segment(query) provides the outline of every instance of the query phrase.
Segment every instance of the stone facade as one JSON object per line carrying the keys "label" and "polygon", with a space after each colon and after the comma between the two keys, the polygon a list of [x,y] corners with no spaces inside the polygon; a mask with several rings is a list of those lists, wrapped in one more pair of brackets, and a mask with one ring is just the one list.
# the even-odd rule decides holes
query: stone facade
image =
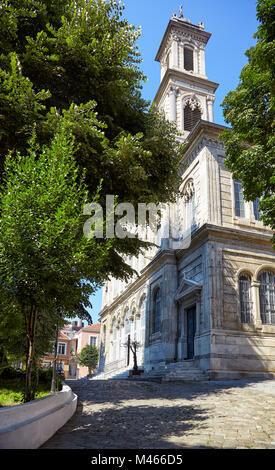
{"label": "stone facade", "polygon": [[[162,228],[156,239],[152,233],[150,241],[158,242],[159,248],[150,249],[145,255],[128,261],[139,272],[139,276],[126,283],[113,279],[106,284],[103,291],[103,307],[101,313],[101,355],[99,369],[107,375],[117,373],[132,366],[132,360],[126,346],[128,338],[135,339],[142,344],[138,352],[138,364],[147,371],[164,368],[168,371],[191,367],[202,372],[211,379],[275,374],[275,253],[271,246],[272,231],[261,222],[257,210],[257,203],[243,201],[241,185],[233,180],[232,175],[225,165],[225,152],[219,136],[224,127],[213,123],[214,93],[218,85],[208,80],[205,74],[205,47],[211,35],[204,31],[204,24],[194,25],[184,18],[173,16],[169,23],[156,57],[161,66],[161,83],[154,101],[169,119],[176,121],[181,137],[187,141],[182,160],[181,183],[182,196],[175,205],[166,205],[166,218],[169,222],[169,228],[177,226],[182,234],[189,230],[192,234],[187,248],[175,249],[173,237],[170,232],[164,238]],[[185,121],[195,108],[199,110],[200,117],[189,132]],[[192,49],[191,71],[184,68],[184,46]]]}

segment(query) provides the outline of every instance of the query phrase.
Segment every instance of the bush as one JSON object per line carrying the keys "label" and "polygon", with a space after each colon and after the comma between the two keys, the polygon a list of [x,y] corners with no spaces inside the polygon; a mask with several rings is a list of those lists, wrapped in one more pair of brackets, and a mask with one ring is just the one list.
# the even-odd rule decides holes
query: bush
{"label": "bush", "polygon": [[52,368],[48,368],[44,369],[39,369],[39,383],[50,384],[52,380]]}
{"label": "bush", "polygon": [[24,376],[25,372],[20,369],[16,369],[12,367],[6,367],[2,372],[0,376],[1,379],[17,379],[15,378],[22,379]]}
{"label": "bush", "polygon": [[[52,378],[53,368],[51,367],[52,368],[40,369],[39,370],[39,383],[41,384],[45,384],[51,387]],[[57,390],[61,390],[62,388],[62,384],[63,378],[56,370],[56,382]]]}

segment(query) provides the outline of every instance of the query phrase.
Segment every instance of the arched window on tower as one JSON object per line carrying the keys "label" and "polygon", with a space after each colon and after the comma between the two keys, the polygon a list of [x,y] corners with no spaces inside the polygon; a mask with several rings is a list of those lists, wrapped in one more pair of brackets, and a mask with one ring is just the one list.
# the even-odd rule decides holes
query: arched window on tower
{"label": "arched window on tower", "polygon": [[194,69],[194,54],[193,49],[190,48],[185,46],[184,49],[184,69],[187,71],[193,71]]}
{"label": "arched window on tower", "polygon": [[239,278],[239,289],[240,303],[241,323],[251,323],[252,321],[252,311],[251,288],[251,280],[250,276],[246,274],[242,274]]}
{"label": "arched window on tower", "polygon": [[271,271],[264,271],[259,275],[258,279],[260,282],[259,294],[260,298],[260,309],[261,319],[263,324],[275,324],[275,273]]}
{"label": "arched window on tower", "polygon": [[189,104],[187,104],[184,109],[184,130],[189,131],[191,131],[195,125],[201,118],[201,113],[199,107],[194,107],[193,110]]}

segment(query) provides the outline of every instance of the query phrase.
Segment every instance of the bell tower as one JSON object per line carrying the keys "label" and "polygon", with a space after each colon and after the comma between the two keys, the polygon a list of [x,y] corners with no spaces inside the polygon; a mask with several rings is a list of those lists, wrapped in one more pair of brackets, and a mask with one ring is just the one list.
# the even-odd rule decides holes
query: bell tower
{"label": "bell tower", "polygon": [[192,24],[190,20],[184,18],[181,5],[179,15],[174,14],[169,22],[155,59],[156,61],[160,62],[161,76],[161,82],[154,100],[155,104],[165,113],[167,119],[171,121],[175,121],[179,130],[185,139],[199,120],[214,122],[213,106],[215,99],[215,92],[218,87],[217,83],[208,80],[205,69],[205,49],[211,34],[205,31],[202,21],[197,25]]}

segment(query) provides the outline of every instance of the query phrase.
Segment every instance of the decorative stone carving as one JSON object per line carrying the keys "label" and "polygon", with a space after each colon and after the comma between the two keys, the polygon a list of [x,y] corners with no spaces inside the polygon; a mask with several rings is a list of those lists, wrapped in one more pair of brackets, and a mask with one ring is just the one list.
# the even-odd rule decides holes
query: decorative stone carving
{"label": "decorative stone carving", "polygon": [[183,105],[184,109],[188,104],[192,110],[192,111],[197,108],[199,108],[202,115],[203,111],[203,109],[201,104],[199,100],[197,98],[195,94],[194,95],[186,97],[183,100]]}
{"label": "decorative stone carving", "polygon": [[183,190],[183,194],[185,202],[187,202],[193,195],[195,191],[193,179],[189,179],[186,183]]}

